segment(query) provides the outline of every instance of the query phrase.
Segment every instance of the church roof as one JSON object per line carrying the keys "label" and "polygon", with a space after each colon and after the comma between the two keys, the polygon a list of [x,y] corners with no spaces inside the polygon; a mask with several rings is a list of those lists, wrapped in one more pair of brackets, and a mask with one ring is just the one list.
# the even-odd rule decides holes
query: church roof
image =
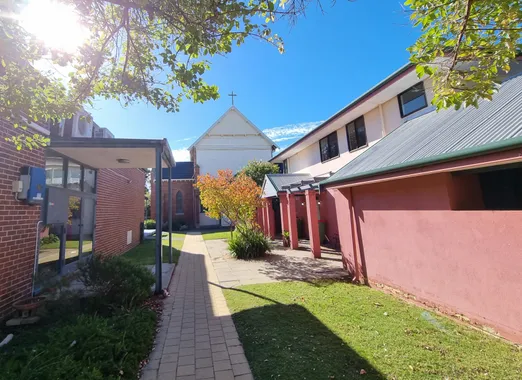
{"label": "church roof", "polygon": [[[171,168],[172,172],[172,180],[193,179],[194,177],[194,163],[190,161],[191,162],[176,162],[176,166]],[[169,168],[162,168],[162,180],[168,180],[168,172]]]}
{"label": "church roof", "polygon": [[234,106],[231,106],[224,114],[205,131],[188,149],[189,151],[195,146],[215,127],[225,118],[225,116],[231,112],[235,112],[248,124],[255,130],[259,133],[261,137],[271,144],[273,148],[278,148],[280,147],[267,136],[254,124],[243,114]]}

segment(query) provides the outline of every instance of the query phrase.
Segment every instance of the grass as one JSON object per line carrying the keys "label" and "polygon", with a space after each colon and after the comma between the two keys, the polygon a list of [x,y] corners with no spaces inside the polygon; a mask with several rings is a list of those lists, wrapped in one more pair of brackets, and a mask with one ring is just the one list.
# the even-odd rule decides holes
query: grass
{"label": "grass", "polygon": [[[151,265],[155,264],[155,240],[145,240],[143,243],[130,250],[121,256],[139,265]],[[183,244],[183,240],[179,240],[180,238],[184,238],[186,234],[180,233],[172,233],[173,262],[177,263],[179,259],[181,249]],[[163,262],[168,263],[169,261],[169,257],[168,234],[162,238],[163,246]]]}
{"label": "grass", "polygon": [[230,239],[230,231],[228,230],[222,230],[218,231],[201,231],[202,236],[204,240],[214,240],[223,239],[227,240]]}
{"label": "grass", "polygon": [[370,288],[341,282],[285,282],[268,284],[243,286],[236,289],[225,290],[226,299],[255,378],[261,379],[374,379],[522,379],[522,352],[515,346],[423,309],[406,303],[392,296]]}
{"label": "grass", "polygon": [[[41,249],[59,249],[60,247],[60,241],[59,241],[47,244],[41,244],[40,250]],[[72,249],[79,248],[79,241],[77,240],[68,240],[70,241],[66,241],[66,248],[68,249]],[[84,245],[93,242],[90,240],[83,240]]]}

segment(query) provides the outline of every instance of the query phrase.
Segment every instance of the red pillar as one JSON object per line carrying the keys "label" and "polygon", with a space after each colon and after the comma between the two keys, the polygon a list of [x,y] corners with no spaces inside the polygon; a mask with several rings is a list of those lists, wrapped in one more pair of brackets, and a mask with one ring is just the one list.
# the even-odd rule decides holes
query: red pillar
{"label": "red pillar", "polygon": [[267,212],[268,224],[268,235],[270,239],[274,239],[275,237],[275,216],[272,204],[272,198],[267,198],[266,203]]}
{"label": "red pillar", "polygon": [[297,219],[296,215],[295,200],[295,194],[287,194],[287,210],[289,227],[290,239],[290,247],[293,249],[297,249],[298,247]]}
{"label": "red pillar", "polygon": [[288,217],[287,204],[288,204],[286,194],[279,193],[280,206],[280,210],[282,227],[282,231],[289,231],[288,221]]}
{"label": "red pillar", "polygon": [[317,210],[316,191],[314,190],[305,190],[305,196],[307,213],[307,217],[309,236],[310,244],[312,253],[315,258],[321,258],[321,251],[319,231],[319,226]]}

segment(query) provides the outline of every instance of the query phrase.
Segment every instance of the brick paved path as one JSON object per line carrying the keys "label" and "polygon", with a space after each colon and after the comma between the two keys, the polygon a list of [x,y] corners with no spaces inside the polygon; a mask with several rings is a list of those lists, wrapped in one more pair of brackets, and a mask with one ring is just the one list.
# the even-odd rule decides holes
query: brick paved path
{"label": "brick paved path", "polygon": [[253,380],[252,376],[234,325],[221,289],[213,284],[219,284],[201,235],[197,233],[188,233],[183,246],[181,256],[169,289],[170,297],[166,299],[161,323],[154,349],[150,356],[150,361],[144,370],[141,379],[146,380],[158,379],[165,380],[213,379],[218,380]]}

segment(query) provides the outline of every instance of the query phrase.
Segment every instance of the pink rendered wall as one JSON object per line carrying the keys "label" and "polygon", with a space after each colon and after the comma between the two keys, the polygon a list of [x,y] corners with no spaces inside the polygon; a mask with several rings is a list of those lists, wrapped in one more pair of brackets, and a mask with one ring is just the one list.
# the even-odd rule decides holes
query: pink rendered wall
{"label": "pink rendered wall", "polygon": [[[506,337],[522,342],[522,303],[519,298],[522,293],[522,263],[520,249],[522,245],[522,235],[516,232],[522,221],[522,211],[452,211],[450,205],[455,203],[456,192],[452,189],[455,184],[450,174],[438,174],[429,176],[400,180],[352,188],[361,255],[365,272],[370,281],[384,283],[414,294],[420,299],[438,304],[450,310],[464,314],[479,322],[493,326]],[[343,253],[345,257],[353,256],[353,249],[347,242],[351,240],[347,191],[342,189],[342,194],[336,196],[337,216],[343,243]]]}
{"label": "pink rendered wall", "polygon": [[320,219],[326,222],[326,235],[329,239],[333,239],[336,235],[338,236],[337,220],[337,216],[335,204],[335,198],[333,192],[338,192],[338,190],[331,189],[327,189],[320,193],[319,199],[321,203],[319,208],[320,210]]}

